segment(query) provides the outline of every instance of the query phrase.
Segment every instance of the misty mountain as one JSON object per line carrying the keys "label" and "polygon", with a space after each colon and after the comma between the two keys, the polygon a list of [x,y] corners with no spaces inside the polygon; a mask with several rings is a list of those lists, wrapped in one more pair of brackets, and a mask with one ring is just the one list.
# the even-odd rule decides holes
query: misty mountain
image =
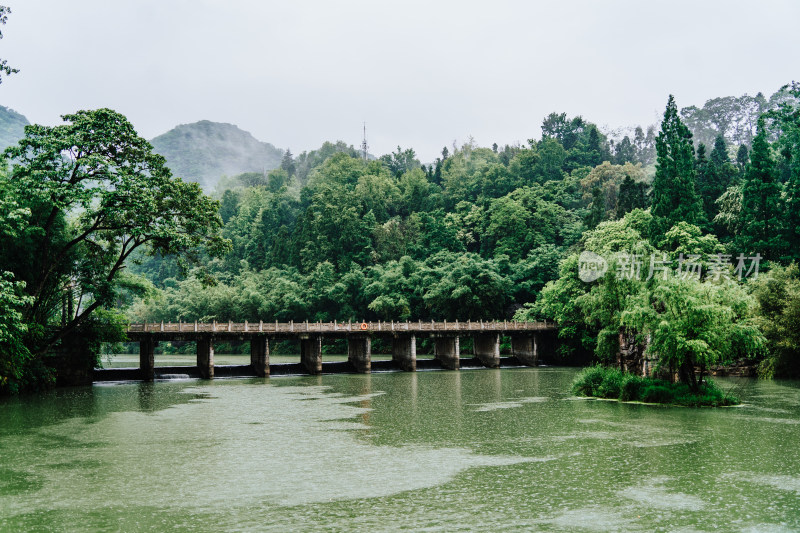
{"label": "misty mountain", "polygon": [[150,141],[156,152],[164,156],[171,171],[185,180],[198,182],[209,192],[223,175],[231,176],[246,172],[258,172],[269,171],[279,166],[284,152],[270,144],[259,141],[250,134],[234,125],[203,120],[195,123],[180,125]]}
{"label": "misty mountain", "polygon": [[24,116],[9,108],[0,105],[0,150],[3,150],[9,146],[16,144],[24,135],[24,126],[29,125],[29,121]]}

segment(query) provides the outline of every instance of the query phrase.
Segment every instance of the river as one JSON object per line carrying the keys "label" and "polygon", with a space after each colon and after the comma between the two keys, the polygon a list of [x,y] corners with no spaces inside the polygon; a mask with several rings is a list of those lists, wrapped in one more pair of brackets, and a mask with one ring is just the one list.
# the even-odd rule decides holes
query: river
{"label": "river", "polygon": [[194,530],[205,531],[395,531],[399,530],[558,531],[791,531],[800,529],[800,382],[719,380],[724,389],[734,388],[746,403],[737,408],[697,409],[630,404],[574,398],[567,392],[576,369],[543,367],[357,375],[336,375],[101,384],[0,400],[0,531],[111,531]]}

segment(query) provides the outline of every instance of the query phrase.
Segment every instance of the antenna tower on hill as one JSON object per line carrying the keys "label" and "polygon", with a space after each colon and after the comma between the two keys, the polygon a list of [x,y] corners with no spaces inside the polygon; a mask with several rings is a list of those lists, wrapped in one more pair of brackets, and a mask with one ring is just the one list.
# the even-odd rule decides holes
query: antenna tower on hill
{"label": "antenna tower on hill", "polygon": [[361,146],[362,156],[365,161],[367,161],[368,157],[368,146],[366,136],[366,126],[364,122],[363,125],[363,136]]}

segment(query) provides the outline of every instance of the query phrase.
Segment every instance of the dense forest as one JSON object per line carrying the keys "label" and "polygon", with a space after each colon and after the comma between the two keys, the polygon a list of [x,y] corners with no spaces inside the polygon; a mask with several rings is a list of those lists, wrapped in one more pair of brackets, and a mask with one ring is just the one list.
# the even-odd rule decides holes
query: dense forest
{"label": "dense forest", "polygon": [[[793,83],[770,96],[720,98],[680,110],[670,96],[661,125],[606,132],[582,117],[553,113],[543,119],[541,137],[520,145],[481,147],[472,142],[444,147],[436,160],[423,165],[409,147],[372,159],[340,141],[295,156],[287,149],[276,169],[221,177],[209,199],[197,185],[173,177],[165,160],[120,116],[107,109],[70,115],[62,127],[29,126],[20,144],[5,151],[10,167],[2,179],[2,305],[0,386],[10,390],[40,386],[54,378],[46,355],[80,337],[95,364],[98,342],[119,340],[123,322],[164,321],[485,319],[556,320],[564,353],[576,352],[611,361],[623,343],[640,346],[691,382],[694,368],[746,357],[757,357],[763,376],[796,374],[800,344],[800,279],[796,265],[800,248],[800,110],[800,87]],[[589,283],[580,278],[582,251],[606,258],[608,274]]]}

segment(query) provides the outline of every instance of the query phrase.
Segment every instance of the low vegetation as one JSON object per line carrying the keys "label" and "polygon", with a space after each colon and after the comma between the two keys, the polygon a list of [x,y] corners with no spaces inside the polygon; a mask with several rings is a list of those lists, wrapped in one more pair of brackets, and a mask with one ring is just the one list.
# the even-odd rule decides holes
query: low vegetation
{"label": "low vegetation", "polygon": [[582,369],[573,382],[572,392],[580,396],[613,399],[627,402],[632,401],[694,407],[709,406],[715,407],[737,405],[741,402],[737,397],[720,389],[713,381],[707,379],[698,385],[698,390],[694,393],[686,383],[671,383],[665,380],[634,375],[615,368],[596,365]]}

